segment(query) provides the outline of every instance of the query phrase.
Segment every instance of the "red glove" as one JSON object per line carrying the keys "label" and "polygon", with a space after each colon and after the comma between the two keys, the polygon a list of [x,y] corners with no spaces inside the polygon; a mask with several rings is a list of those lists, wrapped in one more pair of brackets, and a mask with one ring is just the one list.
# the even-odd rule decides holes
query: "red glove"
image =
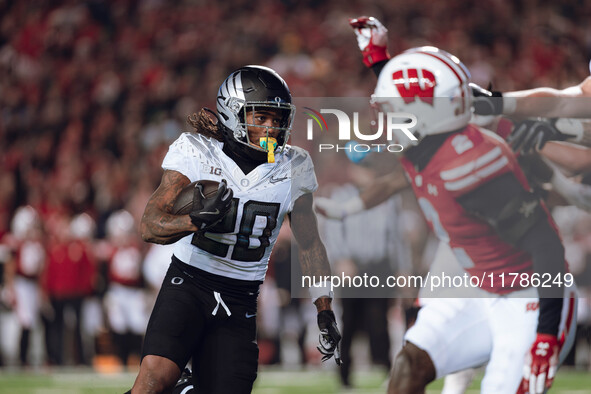
{"label": "red glove", "polygon": [[526,357],[526,362],[524,366],[524,373],[522,381],[517,393],[541,394],[547,389],[551,387],[558,365],[558,357],[560,346],[556,336],[548,334],[537,334],[536,339]]}
{"label": "red glove", "polygon": [[373,17],[362,16],[358,18],[349,19],[349,24],[354,28],[357,38],[358,44],[363,56],[363,61],[366,66],[370,68],[376,63],[390,59],[390,56],[387,50],[387,36],[388,30],[382,25],[380,21]]}

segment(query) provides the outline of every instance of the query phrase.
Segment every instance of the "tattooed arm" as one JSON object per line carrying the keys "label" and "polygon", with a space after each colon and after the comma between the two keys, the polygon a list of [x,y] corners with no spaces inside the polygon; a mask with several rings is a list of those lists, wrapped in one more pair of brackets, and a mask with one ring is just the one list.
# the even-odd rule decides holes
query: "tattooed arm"
{"label": "tattooed arm", "polygon": [[140,228],[142,239],[147,242],[162,244],[169,244],[173,243],[192,232],[197,231],[197,227],[191,223],[190,215],[173,215],[170,213],[174,203],[178,195],[184,186],[188,185],[190,181],[187,177],[177,171],[165,170],[159,186],[150,198],[147,204],[141,220]]}
{"label": "tattooed arm", "polygon": [[[292,231],[298,243],[300,252],[300,260],[302,271],[302,275],[313,277],[325,277],[331,274],[330,266],[325,248],[319,236],[316,216],[313,210],[313,198],[311,193],[303,195],[296,200],[294,207],[290,215],[290,220]],[[315,302],[318,311],[330,309],[331,298],[327,297],[320,297]]]}
{"label": "tattooed arm", "polygon": [[[303,275],[308,275],[312,277],[328,277],[331,272],[326,250],[320,238],[315,214],[313,208],[313,198],[310,192],[299,197],[295,202],[294,207],[290,215],[291,228],[300,248],[300,261]],[[322,362],[333,357],[337,365],[341,365],[340,347],[341,335],[338,329],[335,314],[331,309],[332,293],[326,285],[324,289],[314,289],[316,294],[310,289],[318,312],[317,322],[320,332],[318,349],[322,355]]]}

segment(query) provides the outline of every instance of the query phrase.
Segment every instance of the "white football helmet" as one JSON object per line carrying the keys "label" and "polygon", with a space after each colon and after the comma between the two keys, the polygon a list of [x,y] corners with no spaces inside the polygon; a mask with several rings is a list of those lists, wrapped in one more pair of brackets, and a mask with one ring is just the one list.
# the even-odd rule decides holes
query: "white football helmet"
{"label": "white football helmet", "polygon": [[18,239],[23,240],[29,237],[33,236],[34,232],[40,229],[41,221],[36,209],[29,205],[18,207],[11,222],[11,233]]}
{"label": "white football helmet", "polygon": [[106,225],[106,232],[109,239],[115,240],[119,240],[124,239],[128,236],[132,234],[136,231],[135,221],[132,215],[128,211],[124,210],[119,210],[112,213],[107,220]]}
{"label": "white football helmet", "polygon": [[410,49],[392,58],[381,70],[376,87],[371,99],[372,106],[383,113],[405,113],[414,115],[417,119],[416,125],[407,129],[417,138],[416,142],[401,132],[394,130],[393,141],[405,147],[419,144],[425,136],[444,133],[461,129],[467,125],[471,116],[472,94],[469,84],[470,80],[470,74],[468,70],[458,58],[438,48],[426,46]]}
{"label": "white football helmet", "polygon": [[94,236],[96,229],[96,225],[94,220],[91,216],[86,213],[81,213],[72,218],[70,222],[70,234],[74,239],[81,240],[86,240],[90,239]]}

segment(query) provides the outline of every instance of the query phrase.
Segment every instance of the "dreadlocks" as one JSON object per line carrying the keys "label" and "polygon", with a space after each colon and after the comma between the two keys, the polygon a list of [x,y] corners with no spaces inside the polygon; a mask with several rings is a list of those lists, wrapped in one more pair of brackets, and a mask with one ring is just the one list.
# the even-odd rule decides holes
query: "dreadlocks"
{"label": "dreadlocks", "polygon": [[207,113],[208,112],[206,109],[202,108],[199,113],[200,114],[194,113],[187,117],[187,123],[192,126],[195,130],[195,132],[209,138],[212,138],[221,142],[225,141],[224,140],[223,134],[218,126],[211,118]]}

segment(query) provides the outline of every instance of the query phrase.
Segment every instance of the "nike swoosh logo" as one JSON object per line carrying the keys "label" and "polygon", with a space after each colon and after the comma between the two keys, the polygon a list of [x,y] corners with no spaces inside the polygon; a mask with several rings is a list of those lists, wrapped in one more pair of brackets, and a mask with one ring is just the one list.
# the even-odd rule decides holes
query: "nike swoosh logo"
{"label": "nike swoosh logo", "polygon": [[287,177],[287,176],[280,178],[275,178],[273,175],[270,179],[270,183],[272,183],[272,184],[280,182],[288,178]]}
{"label": "nike swoosh logo", "polygon": [[253,317],[257,315],[256,313],[252,314],[249,314],[248,311],[245,315],[246,318],[248,319]]}
{"label": "nike swoosh logo", "polygon": [[214,215],[216,215],[220,213],[219,209],[215,208],[217,209],[213,212],[201,212],[201,214]]}

